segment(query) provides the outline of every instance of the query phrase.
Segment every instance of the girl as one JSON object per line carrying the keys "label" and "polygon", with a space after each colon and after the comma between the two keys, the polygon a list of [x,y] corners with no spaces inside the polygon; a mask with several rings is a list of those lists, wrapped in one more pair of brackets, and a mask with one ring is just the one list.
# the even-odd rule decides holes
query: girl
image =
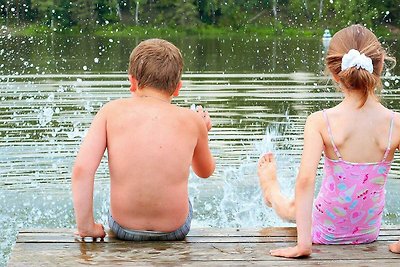
{"label": "girl", "polygon": [[[375,88],[382,86],[380,78],[385,58],[395,62],[393,58],[388,57],[375,35],[362,25],[352,25],[336,33],[331,40],[326,59],[327,68],[345,98],[335,107],[314,113],[307,118],[304,134],[304,146],[295,191],[295,200],[288,200],[280,191],[276,176],[276,163],[273,155],[269,152],[259,160],[258,175],[266,203],[274,208],[279,216],[288,220],[295,220],[297,224],[297,246],[269,251],[273,256],[292,257],[309,256],[311,252],[312,243],[321,244],[356,244],[373,242],[377,239],[381,223],[385,200],[385,192],[384,188],[395,150],[400,149],[400,114],[383,107],[375,93]],[[322,152],[324,152],[324,178],[317,198],[313,200],[316,173]],[[389,246],[392,252],[400,253],[400,241]]]}

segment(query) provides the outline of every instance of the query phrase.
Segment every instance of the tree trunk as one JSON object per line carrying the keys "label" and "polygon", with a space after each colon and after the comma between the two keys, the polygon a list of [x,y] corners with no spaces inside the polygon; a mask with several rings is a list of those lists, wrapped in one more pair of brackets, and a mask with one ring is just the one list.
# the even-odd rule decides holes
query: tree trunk
{"label": "tree trunk", "polygon": [[273,12],[275,21],[277,21],[277,0],[273,0]]}
{"label": "tree trunk", "polygon": [[323,0],[320,0],[319,14],[319,18],[322,18],[323,6]]}
{"label": "tree trunk", "polygon": [[274,23],[274,28],[275,32],[277,32],[280,30],[280,26],[278,29],[278,9],[277,4],[278,0],[273,0],[273,7]]}
{"label": "tree trunk", "polygon": [[136,2],[135,17],[135,25],[138,25],[138,20],[139,6],[139,1]]}
{"label": "tree trunk", "polygon": [[120,21],[121,23],[126,24],[132,24],[133,20],[132,14],[130,12],[130,1],[128,0],[118,0],[118,10]]}
{"label": "tree trunk", "polygon": [[311,21],[310,13],[309,12],[307,0],[304,0],[304,6],[306,14],[307,20],[310,21]]}

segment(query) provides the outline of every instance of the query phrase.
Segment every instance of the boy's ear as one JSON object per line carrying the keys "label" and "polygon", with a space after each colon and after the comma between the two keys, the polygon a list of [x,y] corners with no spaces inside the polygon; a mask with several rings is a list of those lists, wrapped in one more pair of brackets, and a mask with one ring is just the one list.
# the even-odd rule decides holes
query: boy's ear
{"label": "boy's ear", "polygon": [[130,90],[131,92],[135,92],[137,90],[138,86],[138,82],[132,75],[128,75],[128,76],[130,83]]}
{"label": "boy's ear", "polygon": [[172,95],[175,97],[179,96],[180,89],[182,88],[182,82],[181,79],[178,83],[176,88]]}

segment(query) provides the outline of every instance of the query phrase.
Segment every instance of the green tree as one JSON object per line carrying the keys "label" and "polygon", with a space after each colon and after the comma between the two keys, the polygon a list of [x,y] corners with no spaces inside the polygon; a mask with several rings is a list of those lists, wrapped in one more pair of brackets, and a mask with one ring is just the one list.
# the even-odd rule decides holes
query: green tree
{"label": "green tree", "polygon": [[143,10],[145,11],[140,21],[145,24],[150,24],[158,26],[168,26],[173,27],[177,25],[180,26],[194,26],[199,23],[198,12],[195,5],[193,1],[189,0],[151,0],[153,1],[148,1],[142,5]]}
{"label": "green tree", "polygon": [[72,2],[71,3],[70,7],[71,20],[71,24],[74,25],[81,27],[83,29],[89,29],[94,27],[96,23],[97,15],[95,11],[96,11],[96,7],[95,2],[94,2],[90,0],[76,0]]}
{"label": "green tree", "polygon": [[130,24],[139,24],[157,26],[167,25],[173,27],[182,25],[191,27],[201,24],[214,25],[239,29],[251,24],[260,26],[267,25],[273,25],[278,31],[282,27],[291,27],[295,26],[319,28],[323,27],[338,28],[354,23],[361,23],[374,28],[381,25],[388,25],[392,28],[400,26],[400,9],[399,0],[297,0],[0,0],[0,11],[3,21],[9,24],[19,24],[29,22],[42,23],[55,28],[70,27],[92,28],[98,25],[117,23]]}
{"label": "green tree", "polygon": [[54,9],[55,7],[55,1],[57,0],[31,0],[31,6],[33,10],[34,14],[34,19],[40,19],[41,21],[46,23],[50,25],[53,20],[55,11]]}
{"label": "green tree", "polygon": [[120,20],[121,23],[129,25],[129,24],[133,24],[133,17],[131,13],[131,1],[129,0],[118,0],[118,13]]}
{"label": "green tree", "polygon": [[218,21],[221,15],[220,2],[222,1],[216,0],[197,0],[196,2],[200,18],[201,21],[207,24],[217,24]]}
{"label": "green tree", "polygon": [[368,0],[346,0],[348,1],[341,0],[337,0],[333,2],[333,4],[335,13],[337,17],[341,27],[351,24],[356,23],[366,24],[369,27],[375,26],[372,21],[378,17],[378,10],[374,7],[370,5]]}
{"label": "green tree", "polygon": [[379,14],[378,13],[377,23],[388,23],[400,27],[400,4],[399,0],[393,0],[377,1],[369,0],[369,4],[377,9]]}
{"label": "green tree", "polygon": [[98,17],[98,21],[100,25],[102,25],[112,23],[119,21],[118,11],[117,4],[118,6],[117,0],[98,0],[96,1],[95,2],[95,11]]}

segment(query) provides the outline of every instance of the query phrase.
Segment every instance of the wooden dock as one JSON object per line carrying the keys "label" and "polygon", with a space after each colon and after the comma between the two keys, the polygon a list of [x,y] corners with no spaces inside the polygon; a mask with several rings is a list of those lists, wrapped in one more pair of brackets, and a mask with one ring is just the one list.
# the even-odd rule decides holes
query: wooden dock
{"label": "wooden dock", "polygon": [[388,244],[400,239],[400,226],[382,228],[378,241],[370,244],[360,245],[314,245],[312,257],[300,259],[288,259],[272,257],[268,253],[270,249],[292,245],[296,240],[296,229],[292,227],[275,227],[260,229],[220,229],[216,228],[192,229],[185,241],[173,242],[142,242],[136,243],[117,240],[111,236],[106,237],[104,241],[87,239],[85,243],[76,239],[72,229],[36,229],[20,231],[9,262],[7,266],[71,266],[88,265],[111,266],[119,265],[124,266],[218,266],[245,266],[249,265],[270,266],[378,266],[400,266],[400,254],[394,254],[388,251]]}

